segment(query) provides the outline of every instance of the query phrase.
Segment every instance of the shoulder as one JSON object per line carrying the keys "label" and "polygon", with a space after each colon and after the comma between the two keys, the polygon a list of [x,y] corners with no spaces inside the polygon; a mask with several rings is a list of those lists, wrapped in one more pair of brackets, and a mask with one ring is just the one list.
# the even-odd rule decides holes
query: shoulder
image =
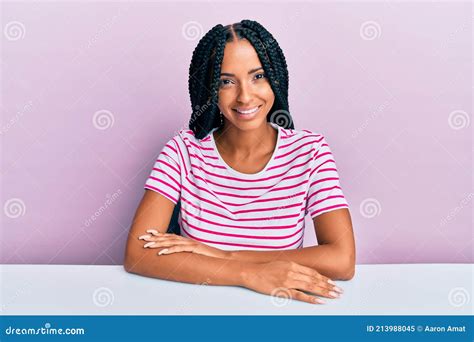
{"label": "shoulder", "polygon": [[292,146],[301,148],[305,146],[309,146],[317,151],[324,145],[322,144],[327,144],[324,134],[320,132],[306,129],[291,129],[281,128],[281,146]]}

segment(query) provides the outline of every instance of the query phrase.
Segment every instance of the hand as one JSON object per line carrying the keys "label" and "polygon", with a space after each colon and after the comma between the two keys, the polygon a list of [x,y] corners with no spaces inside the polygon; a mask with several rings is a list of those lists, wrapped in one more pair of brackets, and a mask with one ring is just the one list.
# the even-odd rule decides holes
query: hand
{"label": "hand", "polygon": [[304,293],[306,291],[316,295],[331,298],[338,298],[343,291],[331,280],[313,269],[290,261],[273,261],[273,262],[254,264],[249,271],[244,274],[244,286],[255,291],[266,294],[270,294],[279,297],[291,298],[310,303],[316,303],[323,304],[325,302],[315,296]]}
{"label": "hand", "polygon": [[158,255],[182,252],[188,252],[220,258],[229,258],[229,252],[212,247],[192,239],[191,239],[174,234],[161,233],[152,229],[145,231],[151,234],[139,236],[139,240],[147,241],[143,248],[164,248],[158,254]]}

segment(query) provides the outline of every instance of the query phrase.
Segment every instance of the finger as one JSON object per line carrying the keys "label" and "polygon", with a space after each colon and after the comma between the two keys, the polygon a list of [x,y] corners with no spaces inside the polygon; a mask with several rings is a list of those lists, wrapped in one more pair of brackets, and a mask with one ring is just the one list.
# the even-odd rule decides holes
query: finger
{"label": "finger", "polygon": [[161,236],[166,234],[167,233],[163,233],[158,231],[154,229],[149,229],[145,231],[148,233],[150,233],[154,235],[155,236]]}
{"label": "finger", "polygon": [[160,236],[160,237],[148,235],[144,235],[138,238],[145,241],[155,241],[159,242],[164,241],[169,241],[173,240],[177,241],[180,240],[175,237],[171,236]]}
{"label": "finger", "polygon": [[168,248],[166,248],[157,253],[159,254],[157,255],[168,254],[169,254],[181,252],[193,252],[193,247],[190,245],[178,245],[180,246],[175,246]]}
{"label": "finger", "polygon": [[143,247],[146,248],[154,248],[169,247],[177,245],[189,244],[188,242],[182,241],[176,240],[178,241],[170,241],[156,242],[154,241],[146,243]]}
{"label": "finger", "polygon": [[302,265],[295,263],[295,269],[300,272],[304,274],[306,274],[315,277],[320,280],[328,283],[332,285],[336,285],[337,284],[327,277],[319,273],[319,272],[312,268]]}
{"label": "finger", "polygon": [[321,299],[317,297],[309,295],[303,292],[299,291],[295,289],[288,289],[289,292],[291,296],[291,298],[301,301],[310,303],[315,304],[325,304],[325,302]]}
{"label": "finger", "polygon": [[340,294],[317,285],[303,281],[297,280],[292,280],[294,281],[289,283],[290,287],[296,289],[306,291],[315,294],[319,296],[323,296],[329,298],[339,298]]}
{"label": "finger", "polygon": [[296,280],[303,281],[307,283],[312,284],[328,291],[334,291],[340,293],[342,293],[342,289],[336,286],[330,284],[318,278],[297,272],[293,272],[295,273],[291,273],[291,277]]}

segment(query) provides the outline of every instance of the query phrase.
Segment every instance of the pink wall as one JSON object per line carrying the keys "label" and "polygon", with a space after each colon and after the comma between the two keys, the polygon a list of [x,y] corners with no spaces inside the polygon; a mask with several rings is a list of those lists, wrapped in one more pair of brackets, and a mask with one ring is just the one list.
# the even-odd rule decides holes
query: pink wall
{"label": "pink wall", "polygon": [[[129,225],[143,192],[143,185],[163,144],[180,129],[186,126],[190,113],[187,74],[192,52],[200,36],[217,23],[228,24],[244,19],[258,20],[274,34],[286,54],[290,73],[290,107],[297,129],[309,129],[325,134],[336,158],[343,188],[350,205],[357,242],[357,263],[415,263],[438,262],[472,263],[472,55],[472,4],[441,2],[339,2],[291,4],[270,2],[232,4],[228,3],[92,2],[12,2],[2,3],[2,128],[2,188],[1,263],[121,264]],[[305,245],[314,243],[313,227],[308,225]]]}

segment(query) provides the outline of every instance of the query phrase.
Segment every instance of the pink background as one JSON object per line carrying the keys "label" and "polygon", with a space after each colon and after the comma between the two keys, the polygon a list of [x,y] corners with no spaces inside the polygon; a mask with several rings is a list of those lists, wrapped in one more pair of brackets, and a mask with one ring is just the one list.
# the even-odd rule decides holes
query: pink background
{"label": "pink background", "polygon": [[[179,130],[186,127],[190,114],[187,80],[191,54],[201,36],[217,23],[227,24],[246,19],[258,20],[276,37],[287,58],[290,76],[290,109],[297,129],[308,129],[325,134],[335,156],[344,192],[350,205],[357,245],[357,263],[472,263],[472,32],[472,4],[443,2],[321,2],[294,4],[271,2],[250,3],[70,2],[2,2],[1,92],[2,186],[1,263],[121,264],[130,223],[143,192],[143,185],[163,144]],[[304,245],[314,244],[314,229],[309,219]]]}

